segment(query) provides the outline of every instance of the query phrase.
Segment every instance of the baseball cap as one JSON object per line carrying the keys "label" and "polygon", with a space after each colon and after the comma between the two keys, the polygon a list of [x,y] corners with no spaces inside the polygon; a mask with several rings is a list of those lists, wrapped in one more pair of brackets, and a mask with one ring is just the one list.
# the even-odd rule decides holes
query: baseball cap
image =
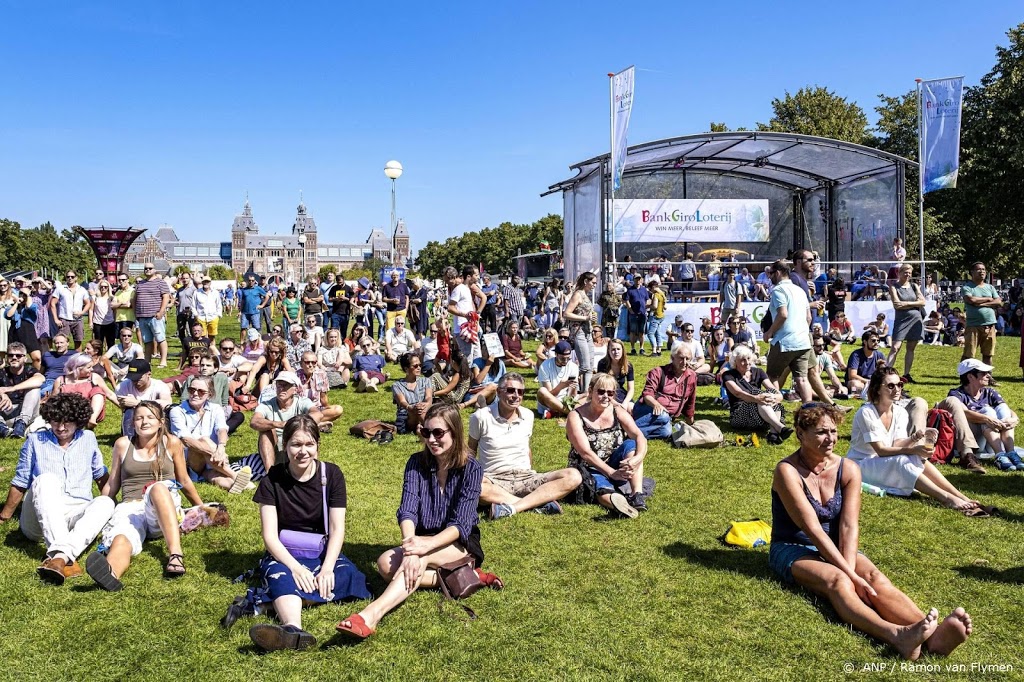
{"label": "baseball cap", "polygon": [[676,323],[680,323],[683,322],[684,319],[682,315],[681,314],[675,316],[675,321]]}
{"label": "baseball cap", "polygon": [[247,337],[249,341],[254,341],[260,338],[260,334],[258,330],[254,328],[250,327],[247,331]]}
{"label": "baseball cap", "polygon": [[130,362],[128,366],[129,370],[126,377],[131,381],[136,381],[144,375],[151,372],[151,366],[149,362],[143,359],[137,359]]}
{"label": "baseball cap", "polygon": [[286,382],[300,388],[302,385],[295,373],[290,371],[282,371],[274,379],[275,383],[280,382]]}
{"label": "baseball cap", "polygon": [[568,341],[562,340],[557,342],[554,348],[556,354],[566,354],[572,352],[572,347]]}
{"label": "baseball cap", "polygon": [[201,279],[201,283],[212,282],[211,278],[207,275],[203,275]]}
{"label": "baseball cap", "polygon": [[961,376],[973,371],[991,372],[995,367],[988,365],[977,359],[971,358],[960,361],[958,365],[957,375]]}

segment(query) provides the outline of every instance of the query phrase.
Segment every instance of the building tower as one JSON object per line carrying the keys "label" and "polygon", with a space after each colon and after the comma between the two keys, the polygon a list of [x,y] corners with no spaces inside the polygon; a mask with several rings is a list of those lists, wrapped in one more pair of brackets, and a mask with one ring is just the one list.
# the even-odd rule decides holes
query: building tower
{"label": "building tower", "polygon": [[292,234],[298,237],[300,248],[301,266],[299,270],[302,279],[318,272],[317,228],[313,217],[309,214],[300,194],[300,202],[297,208],[297,214],[292,229]]}
{"label": "building tower", "polygon": [[234,219],[231,230],[232,234],[232,247],[231,266],[236,274],[244,274],[248,267],[246,248],[246,243],[248,235],[255,235],[259,233],[259,229],[254,220],[250,203],[247,196],[242,213],[237,215]]}
{"label": "building tower", "polygon": [[409,234],[404,225],[404,220],[399,219],[395,231],[395,252],[393,255],[393,264],[405,267],[411,255],[411,251]]}

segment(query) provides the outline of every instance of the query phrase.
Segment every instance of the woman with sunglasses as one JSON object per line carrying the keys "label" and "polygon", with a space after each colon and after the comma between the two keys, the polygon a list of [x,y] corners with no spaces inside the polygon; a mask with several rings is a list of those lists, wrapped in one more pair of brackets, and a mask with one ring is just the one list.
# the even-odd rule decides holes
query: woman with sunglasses
{"label": "woman with sunglasses", "polygon": [[643,465],[647,452],[647,441],[629,413],[615,401],[617,385],[613,377],[604,373],[596,375],[591,383],[588,401],[570,412],[567,425],[567,438],[570,444],[569,466],[578,469],[582,477],[582,500],[588,503],[596,503],[608,509],[612,515],[636,519],[638,512],[647,510],[646,497],[643,491]]}
{"label": "woman with sunglasses", "polygon": [[402,497],[397,516],[402,536],[401,545],[382,554],[377,561],[378,572],[389,583],[383,594],[360,611],[337,624],[338,632],[361,641],[374,634],[381,619],[421,587],[437,588],[440,578],[436,568],[472,556],[477,574],[485,586],[500,590],[504,585],[497,576],[480,570],[484,558],[477,521],[482,478],[482,466],[470,455],[459,410],[453,405],[434,404],[427,412],[419,432],[425,448],[408,459],[405,469]]}
{"label": "woman with sunglasses", "polygon": [[110,283],[104,278],[97,283],[97,290],[93,297],[93,304],[90,315],[94,340],[99,340],[102,345],[100,350],[102,354],[104,348],[113,347],[117,341],[116,335],[115,312],[111,304],[113,300],[111,296]]}
{"label": "woman with sunglasses", "polygon": [[433,402],[433,385],[429,378],[422,376],[422,360],[414,353],[405,353],[399,359],[400,366],[405,373],[404,381],[395,381],[392,387],[393,401],[397,408],[396,419],[397,432],[400,434],[415,433]]}
{"label": "woman with sunglasses", "polygon": [[273,382],[282,371],[294,371],[286,356],[286,344],[283,339],[274,337],[265,344],[265,352],[254,363],[248,378],[243,392],[253,394],[254,386],[256,390],[255,395],[260,396],[267,387],[273,387]]}
{"label": "woman with sunglasses", "polygon": [[834,450],[843,414],[838,410],[820,403],[810,403],[798,410],[794,418],[799,449],[776,466],[772,486],[772,528],[769,561],[770,569],[786,583],[798,585],[829,601],[840,619],[872,637],[891,645],[904,659],[915,660],[925,651],[946,656],[966,640],[972,631],[971,617],[960,607],[940,623],[936,608],[925,613],[906,595],[894,586],[858,548],[859,542],[861,495],[861,471],[857,464],[836,454]]}
{"label": "woman with sunglasses", "polygon": [[451,358],[450,362],[436,361],[435,370],[431,377],[434,400],[438,402],[460,406],[472,383],[473,370],[469,363],[456,344],[450,347]]}
{"label": "woman with sunglasses", "polygon": [[544,329],[543,334],[541,338],[541,342],[535,352],[538,367],[546,360],[555,356],[554,347],[559,340],[558,331],[552,328]]}
{"label": "woman with sunglasses", "polygon": [[33,366],[38,370],[41,364],[40,340],[36,331],[36,324],[39,312],[38,299],[34,298],[30,289],[24,288],[19,291],[17,297],[17,304],[8,307],[0,321],[0,326],[6,326],[9,319],[8,336],[9,342],[19,342],[23,344],[31,359]]}
{"label": "woman with sunglasses", "polygon": [[909,497],[916,490],[969,517],[989,515],[979,502],[971,499],[952,485],[936,467],[928,461],[934,450],[934,441],[927,440],[926,430],[919,430],[909,436],[910,420],[907,410],[895,402],[900,399],[903,382],[896,368],[884,366],[873,373],[867,389],[868,401],[856,413],[852,427],[850,446],[847,457],[859,465],[864,483],[884,489],[888,494]]}

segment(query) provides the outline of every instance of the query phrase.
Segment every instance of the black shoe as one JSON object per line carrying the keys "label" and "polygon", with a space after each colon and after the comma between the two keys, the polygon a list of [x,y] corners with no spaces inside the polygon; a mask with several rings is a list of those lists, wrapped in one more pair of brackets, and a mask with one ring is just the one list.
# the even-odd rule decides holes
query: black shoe
{"label": "black shoe", "polygon": [[260,624],[250,627],[249,634],[251,639],[256,646],[266,651],[272,651],[286,649],[302,650],[316,645],[316,638],[309,633],[293,625],[284,626],[269,624]]}
{"label": "black shoe", "polygon": [[226,629],[230,629],[238,619],[246,614],[244,606],[246,603],[246,599],[243,595],[235,598],[220,621],[220,625]]}
{"label": "black shoe", "polygon": [[795,431],[790,427],[783,427],[779,434],[780,441],[786,441]]}
{"label": "black shoe", "polygon": [[640,512],[646,512],[648,509],[646,505],[646,497],[641,493],[632,493],[627,496],[627,500],[633,508]]}
{"label": "black shoe", "polygon": [[630,357],[631,356],[636,356],[637,354],[636,350],[634,349],[629,352]]}
{"label": "black shoe", "polygon": [[774,445],[782,445],[783,441],[780,435],[775,433],[769,433],[767,436],[767,440],[769,444]]}

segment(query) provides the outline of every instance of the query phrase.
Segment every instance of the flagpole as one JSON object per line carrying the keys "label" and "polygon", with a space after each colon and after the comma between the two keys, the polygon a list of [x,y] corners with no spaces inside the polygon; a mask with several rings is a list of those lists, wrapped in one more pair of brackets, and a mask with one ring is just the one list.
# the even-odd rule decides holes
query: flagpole
{"label": "flagpole", "polygon": [[616,250],[614,204],[615,180],[615,112],[614,89],[614,73],[608,73],[609,83],[610,127],[610,150],[609,215],[609,232],[611,243],[612,277],[617,277],[616,265],[617,257]]}
{"label": "flagpole", "polygon": [[919,221],[919,243],[920,265],[920,281],[922,285],[926,282],[925,269],[924,234],[923,208],[925,163],[923,144],[922,79],[918,78],[914,80],[917,85],[918,134],[919,191],[918,213]]}

